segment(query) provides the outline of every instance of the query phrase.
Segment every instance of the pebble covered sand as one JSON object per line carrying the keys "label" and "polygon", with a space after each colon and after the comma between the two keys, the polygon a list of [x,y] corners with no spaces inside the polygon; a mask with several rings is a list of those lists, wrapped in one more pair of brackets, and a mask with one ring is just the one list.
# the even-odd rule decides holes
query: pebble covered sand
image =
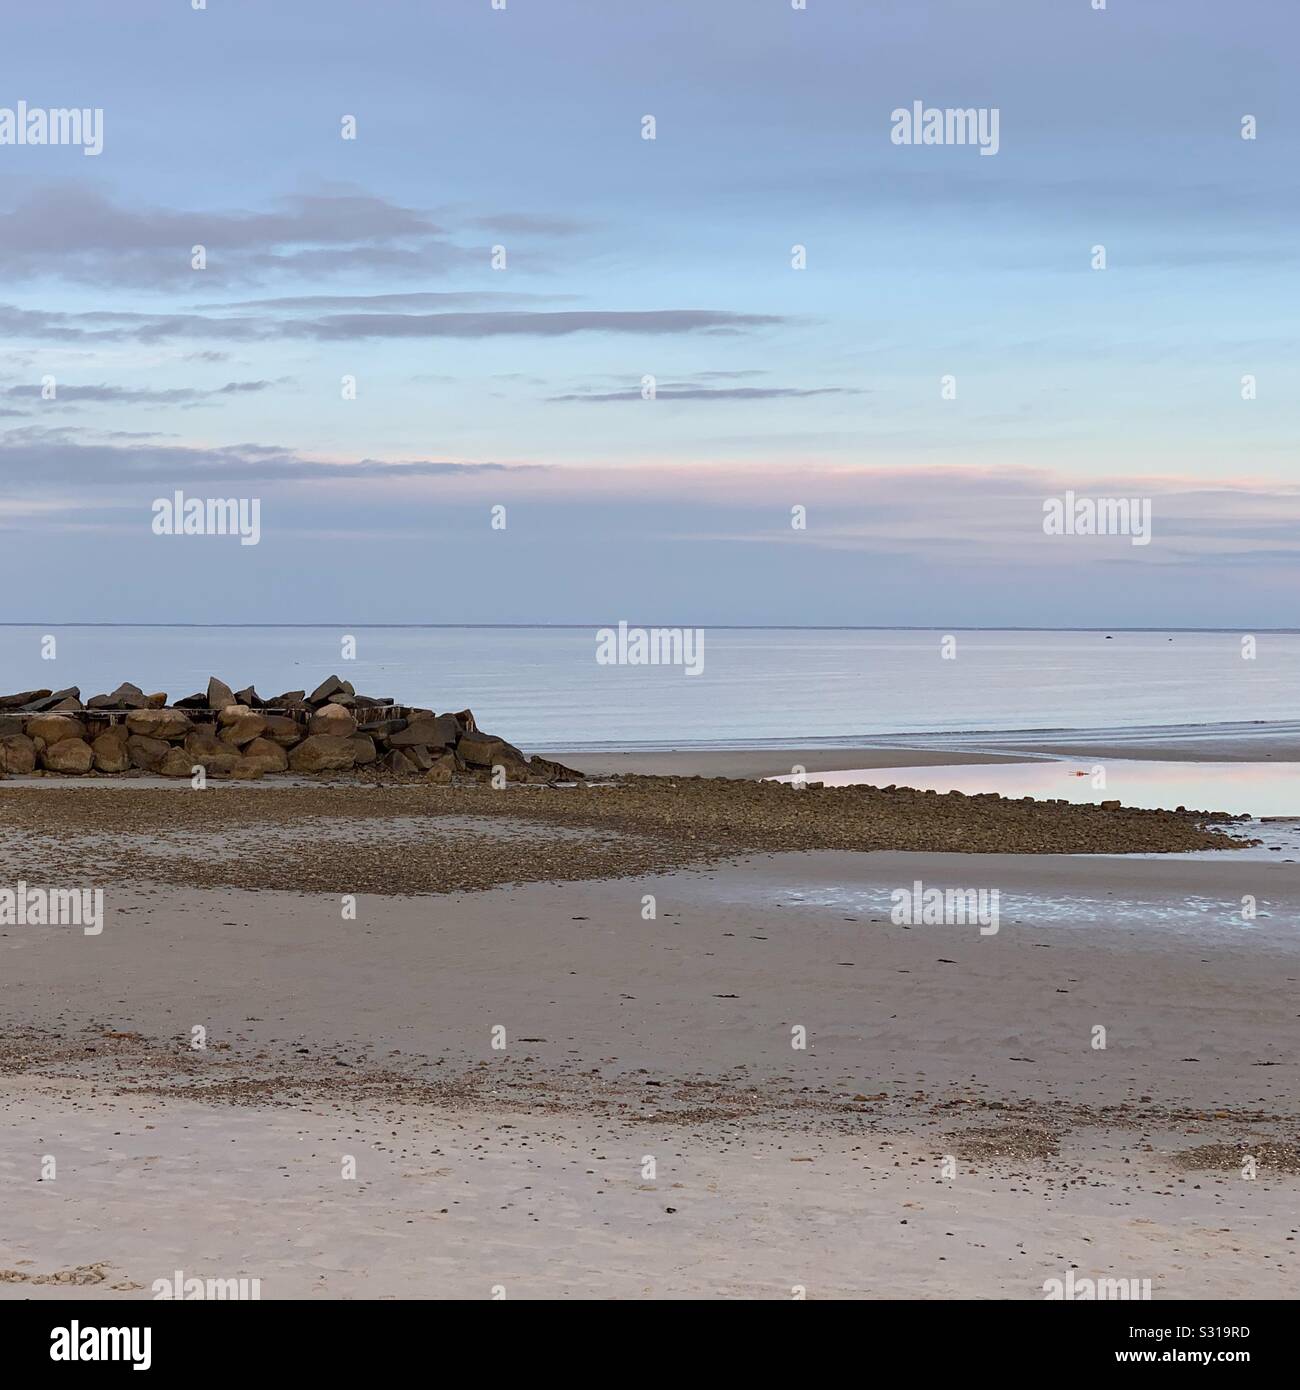
{"label": "pebble covered sand", "polygon": [[[199,792],[142,783],[79,790],[60,784],[6,787],[0,797],[0,830],[11,866],[35,883],[85,878],[322,892],[398,894],[467,891],[511,883],[635,875],[762,850],[893,850],[1035,854],[1150,853],[1232,848],[1248,842],[1205,827],[1200,813],[1137,810],[862,787],[828,788],[709,778],[632,777],[565,788],[461,786],[351,782],[261,788],[228,785]],[[475,822],[476,834],[456,833],[467,816]]]}

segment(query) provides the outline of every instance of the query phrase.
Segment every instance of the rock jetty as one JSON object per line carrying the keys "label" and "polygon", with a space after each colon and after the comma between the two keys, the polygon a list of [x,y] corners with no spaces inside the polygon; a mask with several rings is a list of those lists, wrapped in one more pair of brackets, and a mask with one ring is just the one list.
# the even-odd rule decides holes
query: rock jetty
{"label": "rock jetty", "polygon": [[269,774],[336,774],[360,770],[376,776],[441,783],[491,781],[542,783],[578,780],[582,774],[538,756],[529,757],[505,739],[479,730],[470,709],[444,713],[356,693],[352,683],[332,675],[310,692],[296,689],[264,700],[251,685],[237,692],[214,675],[205,690],[170,703],[165,692],[147,693],[129,682],[82,702],[79,689],[31,690],[0,697],[0,774],[151,774],[190,778],[200,766],[210,778],[258,779]]}

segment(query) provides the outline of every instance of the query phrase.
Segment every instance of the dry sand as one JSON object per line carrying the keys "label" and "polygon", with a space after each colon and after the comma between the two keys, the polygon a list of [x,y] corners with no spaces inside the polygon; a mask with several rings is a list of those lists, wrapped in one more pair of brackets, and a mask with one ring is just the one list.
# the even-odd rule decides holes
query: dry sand
{"label": "dry sand", "polygon": [[[337,894],[113,883],[101,937],[55,928],[1,928],[0,1100],[7,1140],[1,1152],[0,1296],[149,1296],[153,1280],[172,1275],[261,1278],[262,1296],[389,1297],[549,1297],[810,1296],[1043,1297],[1043,1280],[1064,1275],[1151,1278],[1155,1296],[1292,1296],[1296,1288],[1296,1021],[1300,1011],[1300,887],[1294,867],[1218,855],[1193,859],[807,852],[621,878],[406,897],[361,894],[355,922],[343,919]],[[1001,930],[893,925],[889,891],[914,881],[1001,890]],[[472,855],[502,848],[502,826],[462,821],[444,828]],[[1177,1156],[1209,1145],[1216,1168],[1182,1168]],[[1238,1154],[1264,1155],[1255,1180],[1241,1178]],[[1242,893],[1261,902],[1253,927],[1239,919]],[[57,1178],[40,1182],[42,1155],[57,1158]],[[205,1050],[188,1046],[195,1025],[208,1030]],[[793,1027],[807,1028],[807,1050],[791,1048]],[[7,882],[21,859],[3,850]]]}

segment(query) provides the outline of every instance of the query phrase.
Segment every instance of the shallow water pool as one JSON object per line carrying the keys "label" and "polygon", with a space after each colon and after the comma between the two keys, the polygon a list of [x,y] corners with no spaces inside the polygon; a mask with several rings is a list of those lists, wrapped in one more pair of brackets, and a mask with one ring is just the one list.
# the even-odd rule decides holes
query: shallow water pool
{"label": "shallow water pool", "polygon": [[[1042,800],[1062,799],[1081,804],[1118,800],[1125,806],[1150,809],[1181,807],[1257,817],[1300,816],[1300,763],[1182,762],[1111,759],[1087,761],[1055,758],[1016,763],[845,770],[807,775],[809,781],[835,786],[863,784],[880,787],[891,785],[943,792],[956,791],[971,794],[995,792],[1008,797],[1030,796]],[[771,780],[792,781],[790,775]]]}

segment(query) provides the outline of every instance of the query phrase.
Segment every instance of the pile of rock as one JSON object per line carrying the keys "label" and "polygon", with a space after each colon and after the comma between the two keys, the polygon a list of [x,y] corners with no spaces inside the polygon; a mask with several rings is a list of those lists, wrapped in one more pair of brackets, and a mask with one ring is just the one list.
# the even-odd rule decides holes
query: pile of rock
{"label": "pile of rock", "polygon": [[264,701],[252,686],[236,692],[213,676],[205,691],[168,704],[165,692],[147,694],[131,683],[81,702],[79,689],[28,691],[0,697],[0,773],[29,774],[38,770],[66,774],[141,772],[189,778],[197,766],[214,778],[259,778],[269,773],[337,773],[355,769],[438,782],[499,780],[540,783],[578,779],[579,773],[539,757],[529,758],[502,738],[479,731],[470,710],[442,714],[380,698],[358,695],[351,683],[332,676],[311,692],[289,691]]}

